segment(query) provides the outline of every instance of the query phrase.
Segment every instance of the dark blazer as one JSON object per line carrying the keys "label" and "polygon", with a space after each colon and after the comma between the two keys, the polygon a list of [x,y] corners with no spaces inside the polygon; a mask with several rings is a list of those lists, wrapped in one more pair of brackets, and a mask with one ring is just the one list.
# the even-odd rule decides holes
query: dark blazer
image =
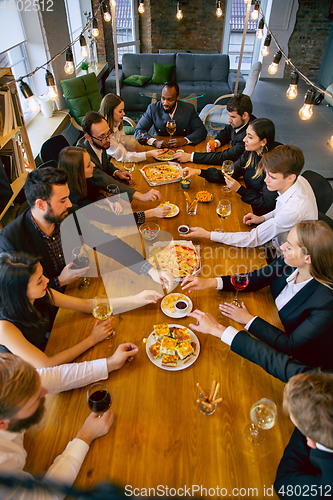
{"label": "dark blazer", "polygon": [[[293,433],[283,455],[278,468],[274,486],[279,498],[284,500],[287,498],[297,500],[295,499],[303,498],[308,495],[312,498],[316,499],[333,497],[333,454],[328,452],[317,449],[313,449],[308,446],[305,438],[300,431],[296,428]],[[294,493],[290,495],[285,494],[289,485],[289,492]],[[322,492],[317,487],[322,486]]]}
{"label": "dark blazer", "polygon": [[[246,187],[242,186],[238,189],[237,193],[241,196],[243,202],[251,204],[254,214],[259,215],[263,215],[275,209],[277,195],[278,195],[277,191],[270,191],[268,190],[264,181],[264,174],[257,178],[253,178],[256,172],[256,166],[262,158],[255,153],[254,154],[254,161],[252,167],[245,168],[251,152],[245,151],[239,159],[234,164],[234,173],[232,177],[237,180],[243,176]],[[204,178],[209,182],[221,183],[225,184],[224,176],[221,171],[213,167],[205,170],[201,170],[200,176]]]}
{"label": "dark blazer", "polygon": [[[332,325],[333,321],[333,291],[312,278],[279,312],[280,319],[285,329],[285,332],[258,317],[252,323],[249,330],[250,333],[279,351],[294,357],[303,363],[312,366],[320,366],[324,369],[333,369],[332,351],[333,347]],[[286,265],[281,257],[267,266],[250,274],[250,282],[245,291],[255,291],[270,285],[271,292],[274,299],[278,296],[285,286],[287,277],[291,275],[294,269]],[[224,276],[223,281],[223,290],[234,290],[230,280],[230,276]]]}
{"label": "dark blazer", "polygon": [[133,195],[135,191],[132,187],[126,185],[113,177],[114,172],[118,169],[113,165],[111,161],[111,157],[107,155],[105,150],[103,150],[102,155],[102,164],[99,160],[97,156],[91,147],[89,141],[83,137],[78,141],[77,145],[86,149],[89,154],[91,159],[95,166],[94,169],[92,178],[87,179],[87,184],[91,186],[95,191],[99,189],[106,189],[107,185],[112,184],[117,184],[121,192],[127,192],[131,201]]}
{"label": "dark blazer", "polygon": [[247,128],[250,122],[256,119],[255,115],[251,115],[249,122],[236,132],[234,128],[230,125],[228,125],[218,133],[215,139],[220,141],[221,146],[231,143],[231,147],[221,152],[199,153],[194,153],[193,158],[194,163],[217,165],[222,165],[224,160],[230,160],[235,161],[245,152],[245,145],[243,140],[246,134]]}
{"label": "dark blazer", "polygon": [[[184,101],[178,100],[177,103],[177,108],[173,117],[176,122],[176,129],[175,136],[186,136],[192,144],[197,144],[204,140],[207,135],[207,131],[196,111],[193,105]],[[171,119],[169,115],[163,108],[161,101],[150,104],[146,111],[140,119],[134,131],[134,136],[137,140],[141,133],[145,133],[145,137],[148,139],[154,137],[148,133],[151,127],[154,126],[155,134],[161,136],[170,136],[166,130],[166,122]]]}

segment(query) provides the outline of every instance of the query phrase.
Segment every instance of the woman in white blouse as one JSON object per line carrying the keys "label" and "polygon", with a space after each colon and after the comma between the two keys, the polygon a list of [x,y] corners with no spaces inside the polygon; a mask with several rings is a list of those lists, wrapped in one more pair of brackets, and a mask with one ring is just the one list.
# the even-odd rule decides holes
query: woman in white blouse
{"label": "woman in white blouse", "polygon": [[124,103],[119,96],[109,93],[102,100],[99,112],[106,120],[111,130],[110,146],[106,153],[110,155],[118,161],[125,163],[134,162],[140,162],[145,160],[150,157],[157,159],[164,154],[164,150],[158,149],[154,149],[149,151],[139,152],[135,152],[127,151],[125,145],[125,140],[126,136],[123,127],[123,119],[125,115],[124,107]]}

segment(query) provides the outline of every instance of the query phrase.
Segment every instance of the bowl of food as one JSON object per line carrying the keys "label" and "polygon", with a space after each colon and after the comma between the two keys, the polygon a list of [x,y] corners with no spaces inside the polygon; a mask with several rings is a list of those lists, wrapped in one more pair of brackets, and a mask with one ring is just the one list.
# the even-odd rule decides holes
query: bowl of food
{"label": "bowl of food", "polygon": [[178,227],[178,231],[179,235],[183,235],[188,234],[190,230],[188,226],[186,225],[182,225]]}
{"label": "bowl of food", "polygon": [[145,223],[140,226],[139,230],[143,238],[147,241],[153,241],[158,235],[160,230],[160,226],[158,224],[151,222],[147,223]]}
{"label": "bowl of food", "polygon": [[190,187],[191,181],[190,179],[182,178],[180,181],[181,188],[184,190],[188,190]]}

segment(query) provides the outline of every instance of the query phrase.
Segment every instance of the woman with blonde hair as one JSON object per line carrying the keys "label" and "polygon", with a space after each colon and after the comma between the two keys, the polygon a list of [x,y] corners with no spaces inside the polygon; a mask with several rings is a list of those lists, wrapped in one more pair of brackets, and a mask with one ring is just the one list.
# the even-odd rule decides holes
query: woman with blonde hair
{"label": "woman with blonde hair", "polygon": [[110,142],[110,146],[106,153],[110,155],[118,161],[126,163],[129,162],[140,162],[145,160],[150,157],[154,157],[156,159],[163,155],[164,150],[158,149],[141,152],[135,152],[127,151],[125,145],[125,140],[126,136],[123,127],[123,119],[125,115],[124,107],[124,103],[119,96],[110,93],[103,98],[101,103],[99,113],[106,119],[111,131]]}
{"label": "woman with blonde hair", "polygon": [[[218,307],[224,316],[245,325],[245,329],[260,340],[281,352],[289,355],[308,365],[329,369],[333,369],[333,336],[332,332],[333,312],[333,231],[324,221],[305,221],[298,224],[289,232],[287,240],[280,248],[283,252],[283,256],[261,269],[249,274],[249,283],[243,292],[252,292],[269,286],[285,331],[250,313],[243,302],[240,308],[225,302]],[[188,277],[183,282],[183,289],[198,290],[213,287],[226,291],[234,290],[229,275],[221,278],[202,278]],[[228,331],[232,334],[232,327]]]}

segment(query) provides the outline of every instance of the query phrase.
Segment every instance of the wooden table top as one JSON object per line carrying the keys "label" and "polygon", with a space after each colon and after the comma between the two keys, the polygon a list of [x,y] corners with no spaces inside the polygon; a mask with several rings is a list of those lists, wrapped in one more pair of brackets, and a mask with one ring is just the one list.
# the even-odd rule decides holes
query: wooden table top
{"label": "wooden table top", "polygon": [[[90,360],[111,355],[120,343],[131,341],[140,347],[140,351],[131,363],[127,363],[121,370],[111,373],[106,383],[113,398],[112,408],[116,416],[115,423],[107,435],[94,441],[77,478],[76,485],[88,488],[103,480],[114,482],[122,486],[129,485],[127,490],[162,487],[161,491],[166,493],[166,488],[201,487],[208,491],[194,489],[195,496],[218,497],[218,488],[225,488],[224,495],[239,498],[264,497],[264,488],[272,488],[277,467],[293,428],[289,418],[283,414],[282,405],[284,384],[267,374],[261,369],[231,352],[230,348],[214,337],[196,332],[202,350],[195,363],[182,371],[172,372],[158,368],[148,359],[142,339],[152,333],[154,324],[166,322],[188,326],[192,321],[191,317],[174,320],[161,313],[160,302],[120,314],[115,317],[116,334],[112,340],[106,340],[82,355],[77,361]],[[26,434],[25,445],[28,453],[27,470],[39,475],[47,469],[75,435],[89,413],[86,401],[86,387],[47,397],[47,414],[41,424]],[[215,211],[219,199],[223,198],[220,185],[209,183],[199,177],[194,177],[189,192],[192,198],[197,191],[204,189],[215,195],[211,203],[200,203],[195,217],[186,215],[185,198],[178,183],[160,186],[163,199],[179,205],[180,213],[172,219],[157,219],[162,231],[168,231],[178,241],[177,227],[183,223],[211,230],[218,226],[220,221]],[[263,250],[235,248],[205,240],[195,240],[194,244],[200,244],[202,269],[201,276],[207,277],[228,274],[239,263],[246,264],[251,271],[265,264]],[[46,352],[52,354],[71,346],[84,338],[90,331],[94,318],[83,313],[59,310]],[[277,424],[266,432],[267,438],[262,446],[253,446],[244,438],[244,428],[250,421],[249,413],[252,403],[264,397],[273,400],[278,408]],[[230,324],[239,328],[238,324],[228,320],[219,313],[218,306],[221,301],[231,301],[233,294],[209,289],[189,294],[195,307],[212,314],[224,325]],[[250,311],[281,327],[275,305],[269,290],[265,289],[254,293],[243,293],[244,300]],[[196,400],[199,395],[196,382],[209,389],[214,379],[222,385],[218,394],[224,398],[212,416],[205,416],[199,412]],[[246,231],[251,229],[242,223],[242,217],[250,211],[250,206],[244,204],[236,193],[229,193],[227,197],[232,203],[232,215],[222,223],[227,231]],[[68,288],[66,293],[86,298],[105,292],[102,280],[93,278],[91,288],[79,291],[77,284]],[[139,171],[140,166],[156,161],[151,159],[137,166],[133,174],[137,189],[144,192],[150,189]],[[137,276],[129,271],[130,294],[140,291],[141,283],[137,282]],[[155,207],[157,203],[132,202],[133,210]],[[145,150],[131,137],[127,137],[127,148],[134,150]],[[204,142],[197,146],[185,146],[186,151],[205,151]],[[118,280],[115,286],[119,297],[125,291],[124,283]],[[159,289],[155,282],[145,279],[145,287]],[[258,494],[253,493],[247,488],[257,488]]]}

